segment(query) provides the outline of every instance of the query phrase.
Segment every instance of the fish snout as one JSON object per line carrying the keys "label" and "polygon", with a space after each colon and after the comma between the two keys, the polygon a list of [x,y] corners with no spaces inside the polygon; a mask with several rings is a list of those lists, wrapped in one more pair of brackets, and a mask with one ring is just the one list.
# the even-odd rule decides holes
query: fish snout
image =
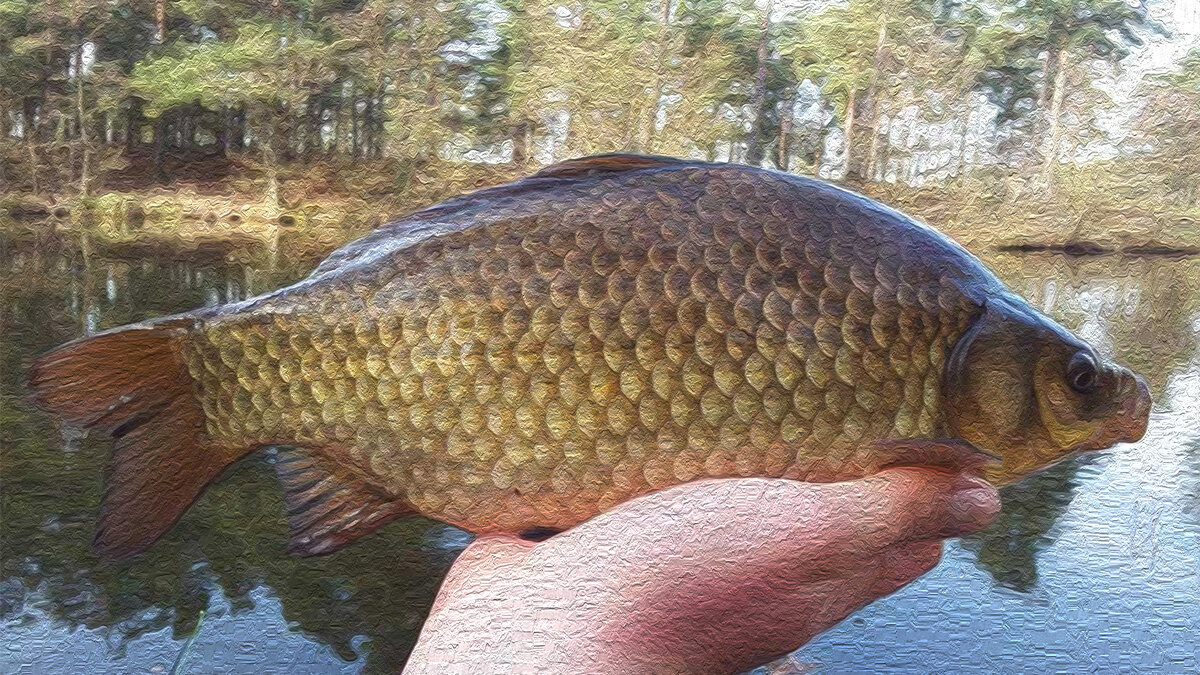
{"label": "fish snout", "polygon": [[1147,429],[1152,400],[1148,384],[1144,378],[1123,367],[1118,367],[1118,374],[1120,384],[1118,389],[1116,413],[1109,426],[1109,436],[1116,442],[1136,442],[1143,437]]}

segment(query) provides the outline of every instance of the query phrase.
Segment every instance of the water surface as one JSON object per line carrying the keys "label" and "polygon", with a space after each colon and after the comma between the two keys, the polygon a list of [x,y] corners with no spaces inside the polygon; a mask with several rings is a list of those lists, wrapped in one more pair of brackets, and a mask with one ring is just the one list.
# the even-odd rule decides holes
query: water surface
{"label": "water surface", "polygon": [[[304,559],[285,555],[286,524],[268,453],[246,459],[198,501],[166,538],[131,563],[105,564],[88,550],[100,501],[106,442],[60,425],[29,407],[21,397],[20,379],[31,357],[84,333],[187,309],[249,297],[298,279],[312,267],[282,256],[274,266],[252,257],[240,263],[153,259],[128,261],[83,255],[73,248],[0,245],[0,646],[0,672],[169,673],[291,673],[395,672],[411,648],[442,576],[469,537],[452,528],[422,519],[400,520],[335,555]],[[1156,402],[1148,433],[1142,442],[1060,465],[1006,490],[1004,513],[988,532],[947,545],[945,563],[917,583],[859,612],[800,651],[796,657],[823,672],[1079,672],[1198,672],[1200,663],[1200,260],[1108,256],[1073,260],[1049,254],[984,256],[1013,288],[1068,327],[1148,377]]]}

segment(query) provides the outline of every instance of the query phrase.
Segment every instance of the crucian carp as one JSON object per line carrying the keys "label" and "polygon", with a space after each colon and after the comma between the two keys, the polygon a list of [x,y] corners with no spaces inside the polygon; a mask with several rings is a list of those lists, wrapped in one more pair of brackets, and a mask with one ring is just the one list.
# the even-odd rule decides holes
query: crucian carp
{"label": "crucian carp", "polygon": [[337,250],[304,281],[255,298],[118,328],[64,345],[31,364],[29,386],[36,403],[71,424],[103,431],[114,441],[94,550],[111,559],[137,554],[158,539],[229,465],[258,448],[281,446],[276,465],[289,511],[290,549],[303,555],[331,552],[401,515],[420,514],[478,532],[561,531],[638,494],[701,478],[753,476],[835,481],[875,470],[929,439],[961,439],[996,459],[982,471],[994,483],[1008,482],[1071,455],[1142,437],[1151,401],[1145,380],[1112,362],[1019,298],[967,251],[934,230],[866,198],[816,180],[749,167],[630,155],[608,155],[564,162],[523,180],[469,194],[411,214]]}

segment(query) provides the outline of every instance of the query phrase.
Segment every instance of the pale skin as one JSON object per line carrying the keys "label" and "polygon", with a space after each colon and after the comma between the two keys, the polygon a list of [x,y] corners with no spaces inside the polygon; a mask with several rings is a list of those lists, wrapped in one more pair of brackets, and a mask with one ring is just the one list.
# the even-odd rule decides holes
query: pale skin
{"label": "pale skin", "polygon": [[632,500],[539,544],[500,534],[478,538],[461,555],[448,573],[404,673],[411,675],[430,673],[588,673],[597,675],[679,673],[739,673],[794,650],[860,607],[889,594],[933,568],[940,559],[942,539],[976,531],[992,521],[1000,508],[996,490],[978,477],[945,469],[899,466],[859,480],[836,483],[808,483],[784,479],[726,479],[692,482]]}

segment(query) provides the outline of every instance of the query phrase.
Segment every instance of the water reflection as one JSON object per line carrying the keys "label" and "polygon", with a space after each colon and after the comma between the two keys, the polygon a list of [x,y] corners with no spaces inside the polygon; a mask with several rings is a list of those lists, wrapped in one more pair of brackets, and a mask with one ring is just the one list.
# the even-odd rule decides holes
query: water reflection
{"label": "water reflection", "polygon": [[966,538],[961,542],[964,548],[976,554],[978,564],[990,573],[998,584],[1017,591],[1028,591],[1035,587],[1037,580],[1037,554],[1053,540],[1049,535],[1053,525],[1068,507],[1079,484],[1076,476],[1082,465],[1092,460],[1087,457],[1064,462],[1001,491],[1002,510],[996,521],[986,530]]}
{"label": "water reflection", "polygon": [[1189,360],[1194,352],[1197,338],[1191,320],[1200,310],[1200,259],[1139,258],[1116,256],[1076,259],[1046,254],[1019,255],[995,253],[986,260],[1006,282],[1033,304],[1110,355],[1114,356],[1147,377],[1152,390],[1156,395],[1162,391],[1169,376]]}
{"label": "water reflection", "polygon": [[[29,358],[78,335],[193,307],[239,299],[302,277],[306,268],[267,270],[248,265],[197,265],[167,261],[100,261],[60,252],[50,254],[34,251],[11,252],[0,268],[0,370],[0,460],[5,470],[0,532],[0,633],[45,621],[71,629],[106,627],[112,651],[106,658],[118,660],[125,646],[167,628],[176,641],[192,633],[201,611],[223,598],[233,614],[254,610],[255,594],[269,587],[287,624],[331,646],[342,659],[357,660],[365,648],[367,670],[389,672],[407,656],[442,575],[466,541],[447,533],[445,526],[418,519],[396,523],[341,554],[305,560],[283,554],[286,526],[277,484],[265,457],[249,459],[202,497],[172,532],[145,555],[124,564],[102,563],[88,549],[102,490],[101,476],[108,443],[47,419],[21,399],[19,384]],[[431,530],[441,543],[425,540]]]}
{"label": "water reflection", "polygon": [[1130,260],[1117,257],[1073,262],[1046,256],[998,256],[992,263],[1011,285],[1064,324],[1110,346],[1114,355],[1147,375],[1156,398],[1147,434],[1141,441],[1056,467],[1004,491],[1004,509],[996,524],[981,534],[946,546],[943,564],[901,592],[862,610],[800,651],[799,660],[818,664],[821,672],[1123,672],[1200,673],[1200,611],[1200,406],[1200,262],[1193,260]]}
{"label": "water reflection", "polygon": [[[1149,379],[1159,409],[1170,399],[1166,381],[1193,359],[1197,348],[1196,329],[1192,317],[1200,305],[1200,266],[1194,261],[1132,259],[1116,257],[1079,261],[1051,255],[1001,255],[990,261],[1007,282],[1039,308],[1089,342],[1103,355],[1126,362]],[[991,574],[996,583],[1013,590],[1028,591],[1036,587],[1038,553],[1054,540],[1050,531],[1060,516],[1065,512],[1082,480],[1106,460],[1103,455],[1074,458],[1002,491],[1003,510],[995,523],[987,530],[964,540],[963,546],[977,555],[977,563]],[[1152,445],[1155,433],[1141,446]],[[1167,432],[1166,439],[1183,436]]]}
{"label": "water reflection", "polygon": [[[249,458],[200,499],[163,541],[129,564],[103,564],[88,550],[101,493],[105,442],[53,423],[23,402],[18,385],[32,356],[80,334],[199,306],[242,299],[302,277],[310,264],[225,263],[197,264],[172,260],[103,260],[74,251],[5,249],[0,241],[0,462],[4,468],[0,528],[0,634],[9,638],[81,627],[102,633],[110,662],[146,671],[158,659],[173,659],[205,608],[211,611],[199,634],[227,635],[238,616],[266,631],[269,624],[300,641],[261,631],[273,647],[257,646],[252,663],[291,664],[296,650],[328,646],[331,659],[306,666],[306,672],[394,671],[410,649],[441,577],[468,538],[455,529],[421,520],[398,521],[340,553],[315,560],[284,555],[286,529],[279,492],[265,457]],[[1133,597],[1153,587],[1156,602],[1196,602],[1200,589],[1179,583],[1200,556],[1200,424],[1200,261],[1106,258],[1076,262],[1052,256],[1004,255],[988,260],[1009,284],[1055,318],[1148,377],[1157,405],[1147,438],[1135,446],[1062,464],[1004,491],[1004,512],[993,527],[953,548],[948,564],[909,592],[913,610],[941,628],[986,614],[1000,624],[1031,608],[1024,600],[1071,593],[1062,576],[1074,573]],[[851,662],[885,667],[896,642],[850,623],[823,644],[853,643]],[[867,610],[860,620],[904,625],[904,599]],[[1011,624],[1002,638],[1016,644],[1040,644],[1042,626],[1030,621]],[[1145,560],[1103,558],[1095,542],[1116,537]],[[1147,620],[1144,629],[1164,644],[1183,628],[1200,630],[1195,621],[1160,625]],[[932,656],[913,655],[907,669],[926,670]],[[995,664],[999,670],[1023,669],[1023,655]],[[29,655],[0,655],[0,669]],[[991,587],[971,575],[983,569]]]}

